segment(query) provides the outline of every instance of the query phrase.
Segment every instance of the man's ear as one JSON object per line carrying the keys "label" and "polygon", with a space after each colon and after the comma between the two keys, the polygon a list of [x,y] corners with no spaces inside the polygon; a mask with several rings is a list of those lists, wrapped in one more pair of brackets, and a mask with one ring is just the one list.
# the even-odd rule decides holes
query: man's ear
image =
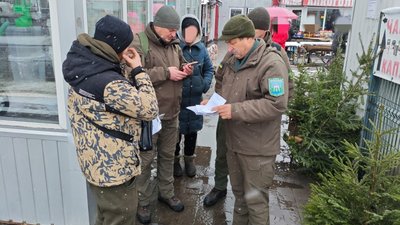
{"label": "man's ear", "polygon": [[120,61],[123,61],[123,55],[125,51],[125,50],[117,54]]}

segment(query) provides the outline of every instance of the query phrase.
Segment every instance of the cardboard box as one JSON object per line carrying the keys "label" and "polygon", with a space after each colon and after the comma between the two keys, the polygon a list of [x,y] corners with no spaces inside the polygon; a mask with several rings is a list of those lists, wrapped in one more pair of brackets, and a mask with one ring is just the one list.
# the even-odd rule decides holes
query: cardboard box
{"label": "cardboard box", "polygon": [[320,27],[320,25],[318,24],[304,24],[304,26],[305,32],[310,33],[315,33],[319,31]]}

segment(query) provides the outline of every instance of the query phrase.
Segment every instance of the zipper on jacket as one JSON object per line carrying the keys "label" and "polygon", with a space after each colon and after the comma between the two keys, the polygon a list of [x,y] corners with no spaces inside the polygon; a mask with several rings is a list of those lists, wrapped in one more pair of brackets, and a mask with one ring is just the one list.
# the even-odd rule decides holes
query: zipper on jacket
{"label": "zipper on jacket", "polygon": [[[191,75],[189,78],[190,79],[189,90],[189,104],[191,107],[192,103],[192,80],[193,82],[192,77]],[[190,113],[187,119],[187,131],[189,134],[190,129]]]}

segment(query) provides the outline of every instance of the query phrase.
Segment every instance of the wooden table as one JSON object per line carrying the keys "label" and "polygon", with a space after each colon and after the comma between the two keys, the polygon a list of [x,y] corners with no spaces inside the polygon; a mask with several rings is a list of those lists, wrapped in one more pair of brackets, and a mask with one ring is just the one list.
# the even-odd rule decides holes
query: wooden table
{"label": "wooden table", "polygon": [[302,42],[308,42],[306,41],[317,42],[331,42],[332,40],[332,39],[321,37],[304,37]]}
{"label": "wooden table", "polygon": [[[320,57],[323,62],[325,63],[324,59],[323,55],[324,57],[327,53],[331,53],[332,51],[332,44],[330,43],[331,44],[325,43],[327,44],[322,44],[318,43],[320,44],[304,44],[302,45],[303,47],[306,51],[307,59],[307,63],[311,63],[311,55],[314,53],[319,53],[321,57]],[[322,41],[321,43],[323,43]]]}
{"label": "wooden table", "polygon": [[294,63],[298,61],[298,57],[301,53],[305,53],[307,57],[307,63],[311,63],[311,55],[314,53],[318,53],[322,56],[324,56],[328,53],[332,52],[331,45],[332,47],[332,42],[330,41],[325,42],[319,41],[312,41],[308,40],[310,41],[292,42],[286,42],[286,50],[288,54],[290,60]]}

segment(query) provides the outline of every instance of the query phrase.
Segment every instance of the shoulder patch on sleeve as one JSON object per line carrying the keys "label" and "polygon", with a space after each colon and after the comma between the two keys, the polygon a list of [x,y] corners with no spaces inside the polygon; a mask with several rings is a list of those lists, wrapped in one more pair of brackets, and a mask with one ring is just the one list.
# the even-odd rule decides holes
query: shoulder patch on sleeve
{"label": "shoulder patch on sleeve", "polygon": [[284,95],[284,80],[285,79],[276,77],[277,78],[270,78],[268,79],[269,87],[269,92],[271,96],[278,97]]}

